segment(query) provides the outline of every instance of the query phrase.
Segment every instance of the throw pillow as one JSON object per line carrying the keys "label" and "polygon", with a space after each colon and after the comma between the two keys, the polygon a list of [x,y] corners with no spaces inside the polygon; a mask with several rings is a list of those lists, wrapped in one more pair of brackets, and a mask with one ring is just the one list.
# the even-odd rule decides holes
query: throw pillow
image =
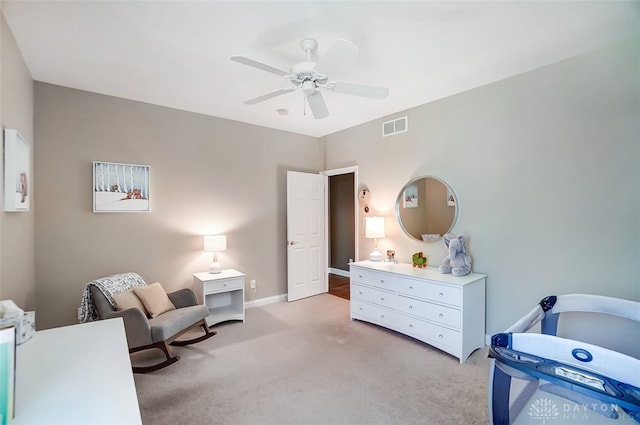
{"label": "throw pillow", "polygon": [[134,290],[135,294],[139,297],[150,317],[153,318],[165,312],[175,309],[174,305],[170,300],[162,286],[157,282],[143,287],[135,287]]}
{"label": "throw pillow", "polygon": [[121,311],[131,308],[138,308],[147,316],[149,316],[144,306],[141,301],[136,294],[131,290],[127,291],[119,294],[113,295],[113,299],[116,304],[116,310]]}

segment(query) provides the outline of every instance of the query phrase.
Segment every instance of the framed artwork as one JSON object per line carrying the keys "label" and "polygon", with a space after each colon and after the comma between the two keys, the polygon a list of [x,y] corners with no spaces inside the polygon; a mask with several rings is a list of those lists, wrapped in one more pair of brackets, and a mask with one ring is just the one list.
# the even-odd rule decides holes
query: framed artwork
{"label": "framed artwork", "polygon": [[150,185],[150,167],[146,165],[127,164],[93,161],[93,212],[97,213],[106,212],[150,212],[150,199],[149,195]]}
{"label": "framed artwork", "polygon": [[30,151],[29,143],[15,130],[4,129],[4,211],[12,212],[29,211],[30,207],[31,181]]}
{"label": "framed artwork", "polygon": [[453,193],[450,189],[447,189],[447,206],[451,207],[455,207],[456,203],[455,195]]}
{"label": "framed artwork", "polygon": [[411,184],[405,188],[403,196],[403,208],[417,208],[419,204],[418,205],[419,200],[418,195],[418,186],[415,184]]}

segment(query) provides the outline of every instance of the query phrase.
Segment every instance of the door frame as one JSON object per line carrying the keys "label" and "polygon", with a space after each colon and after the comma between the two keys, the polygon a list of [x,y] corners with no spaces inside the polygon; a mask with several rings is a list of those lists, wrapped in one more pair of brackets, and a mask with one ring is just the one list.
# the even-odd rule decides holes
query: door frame
{"label": "door frame", "polygon": [[[328,177],[338,175],[354,173],[353,185],[354,209],[354,252],[354,261],[358,261],[359,255],[359,215],[358,192],[358,165],[345,167],[336,169],[326,170],[319,173]],[[329,194],[329,185],[328,182],[325,192],[325,222],[324,226],[325,234],[325,256],[326,262],[325,267],[327,275],[330,273],[329,240],[329,204],[328,200]],[[327,284],[327,292],[328,290],[328,282]]]}

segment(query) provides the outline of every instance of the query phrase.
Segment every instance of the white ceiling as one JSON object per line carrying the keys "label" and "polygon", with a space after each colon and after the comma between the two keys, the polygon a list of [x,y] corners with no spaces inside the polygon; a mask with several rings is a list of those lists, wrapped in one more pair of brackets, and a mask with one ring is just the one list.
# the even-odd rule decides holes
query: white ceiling
{"label": "white ceiling", "polygon": [[[360,1],[250,1],[56,1],[2,0],[2,9],[34,80],[226,118],[318,137],[574,56],[637,33],[640,26],[640,2],[636,1],[440,1],[382,2]],[[306,59],[299,42],[308,36],[317,39],[320,58],[340,37],[356,43],[360,54],[333,67],[328,79],[390,88],[390,95],[382,101],[323,91],[330,116],[316,121],[306,107],[300,90],[254,105],[244,105],[244,101],[291,85],[280,77],[230,60],[231,55],[242,55],[288,71],[291,65]],[[289,109],[288,116],[275,112],[279,108]]]}

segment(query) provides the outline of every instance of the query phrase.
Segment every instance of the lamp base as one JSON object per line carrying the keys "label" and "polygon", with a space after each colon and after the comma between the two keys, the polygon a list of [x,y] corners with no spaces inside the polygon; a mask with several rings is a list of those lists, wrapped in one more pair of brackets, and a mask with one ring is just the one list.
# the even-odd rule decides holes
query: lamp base
{"label": "lamp base", "polygon": [[369,257],[370,261],[382,261],[384,258],[383,254],[376,248],[373,252],[371,252]]}
{"label": "lamp base", "polygon": [[220,264],[217,262],[212,262],[209,267],[209,273],[215,274],[217,273],[221,273],[222,269]]}

